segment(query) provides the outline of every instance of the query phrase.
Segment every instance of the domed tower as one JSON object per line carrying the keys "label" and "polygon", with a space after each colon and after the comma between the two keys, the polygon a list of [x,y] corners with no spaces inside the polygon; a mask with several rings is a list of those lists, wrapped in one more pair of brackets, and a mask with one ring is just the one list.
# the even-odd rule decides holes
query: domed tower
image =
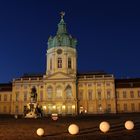
{"label": "domed tower", "polygon": [[77,68],[77,55],[76,50],[77,40],[74,38],[69,34],[68,33],[66,27],[66,23],[65,23],[63,18],[65,14],[64,12],[61,12],[61,19],[58,25],[58,27],[56,35],[53,37],[49,37],[48,41],[47,58],[47,64],[46,75],[48,75],[48,76],[58,72],[60,72],[71,75],[72,76],[76,76]]}

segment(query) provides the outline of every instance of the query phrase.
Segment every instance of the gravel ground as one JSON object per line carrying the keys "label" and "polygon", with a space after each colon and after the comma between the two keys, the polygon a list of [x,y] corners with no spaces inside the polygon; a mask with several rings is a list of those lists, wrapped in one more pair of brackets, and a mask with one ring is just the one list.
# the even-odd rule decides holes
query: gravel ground
{"label": "gravel ground", "polygon": [[[102,115],[88,116],[68,117],[61,117],[56,121],[54,121],[49,117],[44,118],[40,119],[28,119],[20,118],[16,119],[15,120],[13,116],[7,117],[9,116],[0,116],[0,140],[119,140],[117,139],[124,140],[139,140],[140,138],[140,114],[126,114],[122,115]],[[103,121],[107,121],[110,123],[111,127],[109,132],[105,134],[99,131],[99,123]],[[80,129],[80,133],[77,135],[73,136],[68,133],[68,126],[72,123],[74,123],[78,125]],[[134,129],[130,131],[126,130],[124,127],[124,123],[126,120],[130,120],[134,121],[135,125]],[[39,128],[43,128],[45,131],[45,135],[42,137],[37,136],[36,131]]]}

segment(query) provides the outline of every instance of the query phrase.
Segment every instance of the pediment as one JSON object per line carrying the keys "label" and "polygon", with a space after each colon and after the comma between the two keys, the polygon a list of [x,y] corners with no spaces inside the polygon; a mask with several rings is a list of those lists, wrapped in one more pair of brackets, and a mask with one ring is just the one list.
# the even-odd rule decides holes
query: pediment
{"label": "pediment", "polygon": [[45,78],[50,79],[66,79],[75,78],[70,75],[68,75],[62,72],[58,72],[51,75],[49,75]]}

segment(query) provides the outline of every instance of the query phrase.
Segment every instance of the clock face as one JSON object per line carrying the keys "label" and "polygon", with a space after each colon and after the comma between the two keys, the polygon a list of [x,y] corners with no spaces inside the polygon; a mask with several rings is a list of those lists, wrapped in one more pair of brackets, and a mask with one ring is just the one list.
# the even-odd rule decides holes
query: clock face
{"label": "clock face", "polygon": [[60,49],[58,49],[57,52],[57,54],[62,54],[62,50]]}

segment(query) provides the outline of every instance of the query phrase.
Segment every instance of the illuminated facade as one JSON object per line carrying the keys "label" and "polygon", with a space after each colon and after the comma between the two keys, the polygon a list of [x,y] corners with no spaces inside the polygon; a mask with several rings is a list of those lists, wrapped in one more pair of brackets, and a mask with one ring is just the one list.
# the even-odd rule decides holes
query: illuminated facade
{"label": "illuminated facade", "polygon": [[108,74],[103,72],[81,73],[77,73],[77,53],[76,48],[77,42],[75,38],[68,34],[65,23],[63,18],[64,14],[62,12],[60,23],[59,21],[57,32],[54,37],[49,37],[48,42],[48,46],[46,56],[46,74],[27,74],[17,79],[13,79],[12,83],[6,84],[0,84],[0,114],[23,114],[25,107],[30,100],[30,95],[31,89],[34,85],[37,90],[37,100],[40,106],[42,107],[44,115],[55,113],[63,115],[74,115],[86,113],[89,114],[93,114],[130,112],[140,112],[140,79],[130,79],[116,80],[112,74]]}

